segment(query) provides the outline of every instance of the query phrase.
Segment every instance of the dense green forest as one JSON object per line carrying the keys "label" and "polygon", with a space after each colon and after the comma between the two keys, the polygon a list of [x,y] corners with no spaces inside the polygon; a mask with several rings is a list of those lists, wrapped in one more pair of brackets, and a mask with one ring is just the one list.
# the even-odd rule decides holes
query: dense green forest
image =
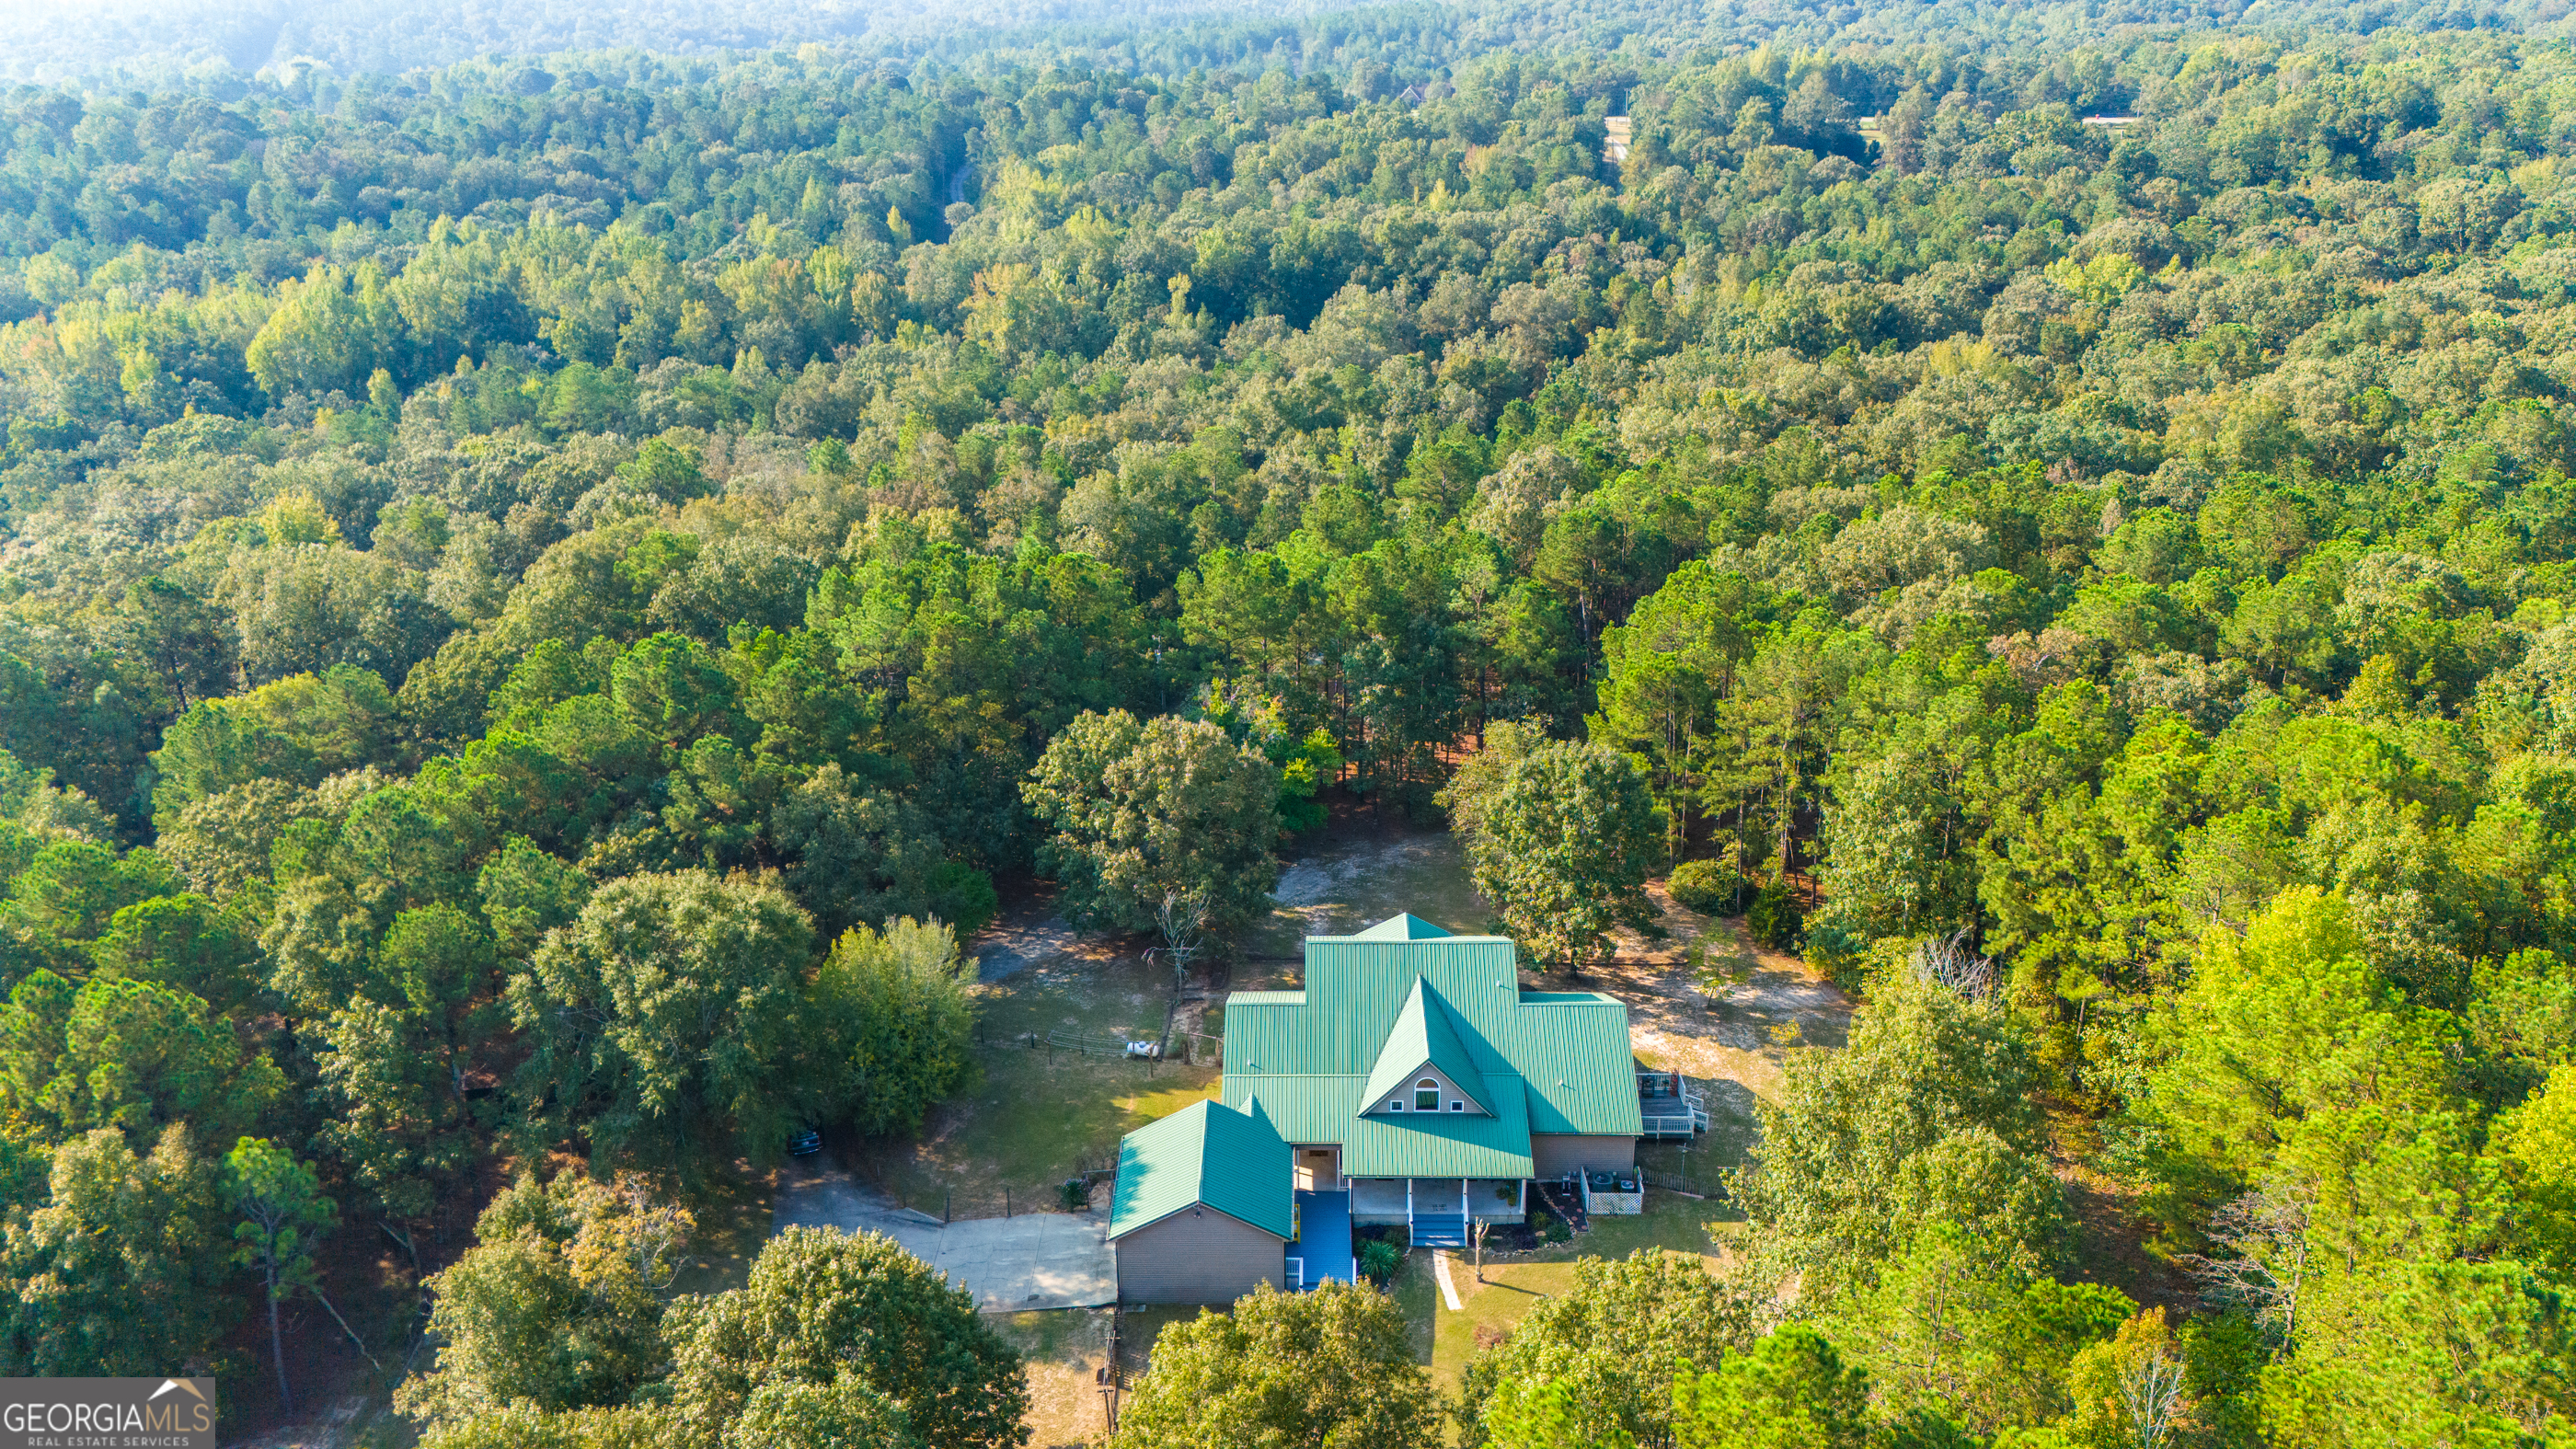
{"label": "dense green forest", "polygon": [[[919,1275],[798,1238],[734,1293],[663,1306],[679,1196],[807,1122],[904,1132],[970,1071],[956,942],[1033,872],[1066,878],[1103,926],[1152,926],[1159,837],[1119,838],[1092,785],[1258,825],[1220,862],[1219,932],[1257,908],[1268,851],[1332,807],[1436,821],[1462,754],[1554,737],[1633,763],[1656,855],[1866,996],[1853,1048],[1799,1057],[1735,1194],[1752,1243],[1687,1413],[1536,1350],[1497,1354],[1456,1412],[1479,1443],[1700,1443],[1802,1383],[1817,1443],[2547,1445],[2576,1431],[2576,349],[2576,59],[2538,12],[2194,14],[1847,6],[1786,17],[1406,9],[1065,36],[1059,59],[942,60],[929,43],[676,58],[602,51],[396,73],[361,46],[341,70],[0,95],[0,748],[1,1372],[147,1374],[239,1354],[280,1294],[329,1293],[309,1246],[333,1222],[439,1282],[439,1350],[402,1399],[445,1445],[704,1442],[1017,1443],[1008,1354]],[[2118,1183],[2203,1291],[2186,1319],[2080,1282],[2058,1170]],[[908,1318],[945,1356],[834,1374],[822,1301]],[[2130,1390],[2175,1366],[2152,1433]]]}
{"label": "dense green forest", "polygon": [[1488,0],[1471,6],[1404,0],[1357,6],[1302,0],[1249,5],[1239,0],[1029,0],[967,6],[936,0],[858,5],[822,0],[654,0],[611,7],[533,0],[505,7],[409,0],[95,0],[75,6],[16,5],[0,79],[187,90],[231,101],[259,88],[330,100],[361,80],[485,60],[521,93],[591,85],[647,56],[686,57],[705,74],[740,52],[816,45],[846,59],[991,71],[1020,63],[1076,63],[1171,76],[1199,66],[1255,75],[1268,68],[1345,73],[1376,64],[1420,82],[1497,51],[1566,56],[1622,52],[1669,61],[1763,45],[1810,49],[1915,45],[2063,54],[2134,26],[2204,34],[2221,27],[2278,28],[2277,42],[2319,31],[2357,37],[2383,30],[2488,30],[2564,39],[2570,10],[2561,0],[1956,0],[1787,5],[1764,0]]}

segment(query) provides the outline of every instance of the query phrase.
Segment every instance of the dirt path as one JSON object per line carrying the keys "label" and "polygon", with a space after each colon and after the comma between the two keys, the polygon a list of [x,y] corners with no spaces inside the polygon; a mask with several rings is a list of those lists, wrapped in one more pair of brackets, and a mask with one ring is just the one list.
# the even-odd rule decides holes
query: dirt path
{"label": "dirt path", "polygon": [[1027,968],[1082,953],[1081,939],[1060,915],[1048,915],[1042,919],[995,923],[973,938],[964,950],[978,959],[978,980],[985,985],[999,982]]}

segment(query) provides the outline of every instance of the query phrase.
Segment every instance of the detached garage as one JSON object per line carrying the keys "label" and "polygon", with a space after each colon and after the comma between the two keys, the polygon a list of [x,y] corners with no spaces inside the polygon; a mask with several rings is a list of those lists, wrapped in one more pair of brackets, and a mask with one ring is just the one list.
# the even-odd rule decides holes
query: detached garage
{"label": "detached garage", "polygon": [[1284,1286],[1284,1246],[1294,1233],[1292,1152],[1266,1119],[1205,1100],[1126,1136],[1122,1144],[1109,1227],[1121,1302],[1228,1304],[1264,1283]]}

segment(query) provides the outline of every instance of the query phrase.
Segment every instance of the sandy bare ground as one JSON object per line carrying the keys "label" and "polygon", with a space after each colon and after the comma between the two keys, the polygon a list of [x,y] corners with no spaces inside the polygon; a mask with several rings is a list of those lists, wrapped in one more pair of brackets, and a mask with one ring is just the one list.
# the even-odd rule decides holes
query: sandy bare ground
{"label": "sandy bare ground", "polygon": [[884,1234],[974,1296],[981,1312],[1004,1312],[1097,1307],[1117,1300],[1116,1273],[1103,1215],[1029,1211],[1007,1218],[966,1219],[945,1225],[930,1215],[901,1207],[869,1189],[837,1165],[816,1157],[796,1160],[782,1170],[774,1202],[775,1231],[798,1225],[835,1227],[847,1232],[875,1231]]}
{"label": "sandy bare ground", "polygon": [[964,944],[962,953],[978,960],[978,980],[988,986],[1032,968],[1073,961],[1104,961],[1115,956],[1117,943],[1077,933],[1057,911],[1053,887],[1041,887],[1027,897],[1016,901],[994,921]]}
{"label": "sandy bare ground", "polygon": [[[1648,886],[1669,937],[1660,942],[1622,931],[1616,957],[1589,970],[1576,985],[1613,994],[1630,1006],[1633,1042],[1642,1061],[1660,1069],[1677,1070],[1705,1085],[1732,1084],[1740,1091],[1717,1090],[1713,1098],[1749,1116],[1750,1096],[1775,1097],[1787,1053],[1799,1047],[1840,1047],[1846,1043],[1854,1004],[1848,996],[1796,956],[1759,946],[1746,933],[1742,919],[1706,917],[1672,902],[1659,881]],[[1686,955],[1693,942],[1701,943],[1708,965],[1733,964],[1739,975],[1733,988],[1714,995],[1694,976]],[[1561,977],[1530,977],[1531,984],[1561,984]]]}

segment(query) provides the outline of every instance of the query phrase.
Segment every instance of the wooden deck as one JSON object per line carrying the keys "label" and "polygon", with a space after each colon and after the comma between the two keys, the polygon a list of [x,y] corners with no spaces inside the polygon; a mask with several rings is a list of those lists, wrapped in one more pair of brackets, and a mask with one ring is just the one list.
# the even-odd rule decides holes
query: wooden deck
{"label": "wooden deck", "polygon": [[1680,1073],[1641,1071],[1636,1073],[1644,1138],[1689,1138],[1709,1130],[1710,1120],[1703,1095]]}

